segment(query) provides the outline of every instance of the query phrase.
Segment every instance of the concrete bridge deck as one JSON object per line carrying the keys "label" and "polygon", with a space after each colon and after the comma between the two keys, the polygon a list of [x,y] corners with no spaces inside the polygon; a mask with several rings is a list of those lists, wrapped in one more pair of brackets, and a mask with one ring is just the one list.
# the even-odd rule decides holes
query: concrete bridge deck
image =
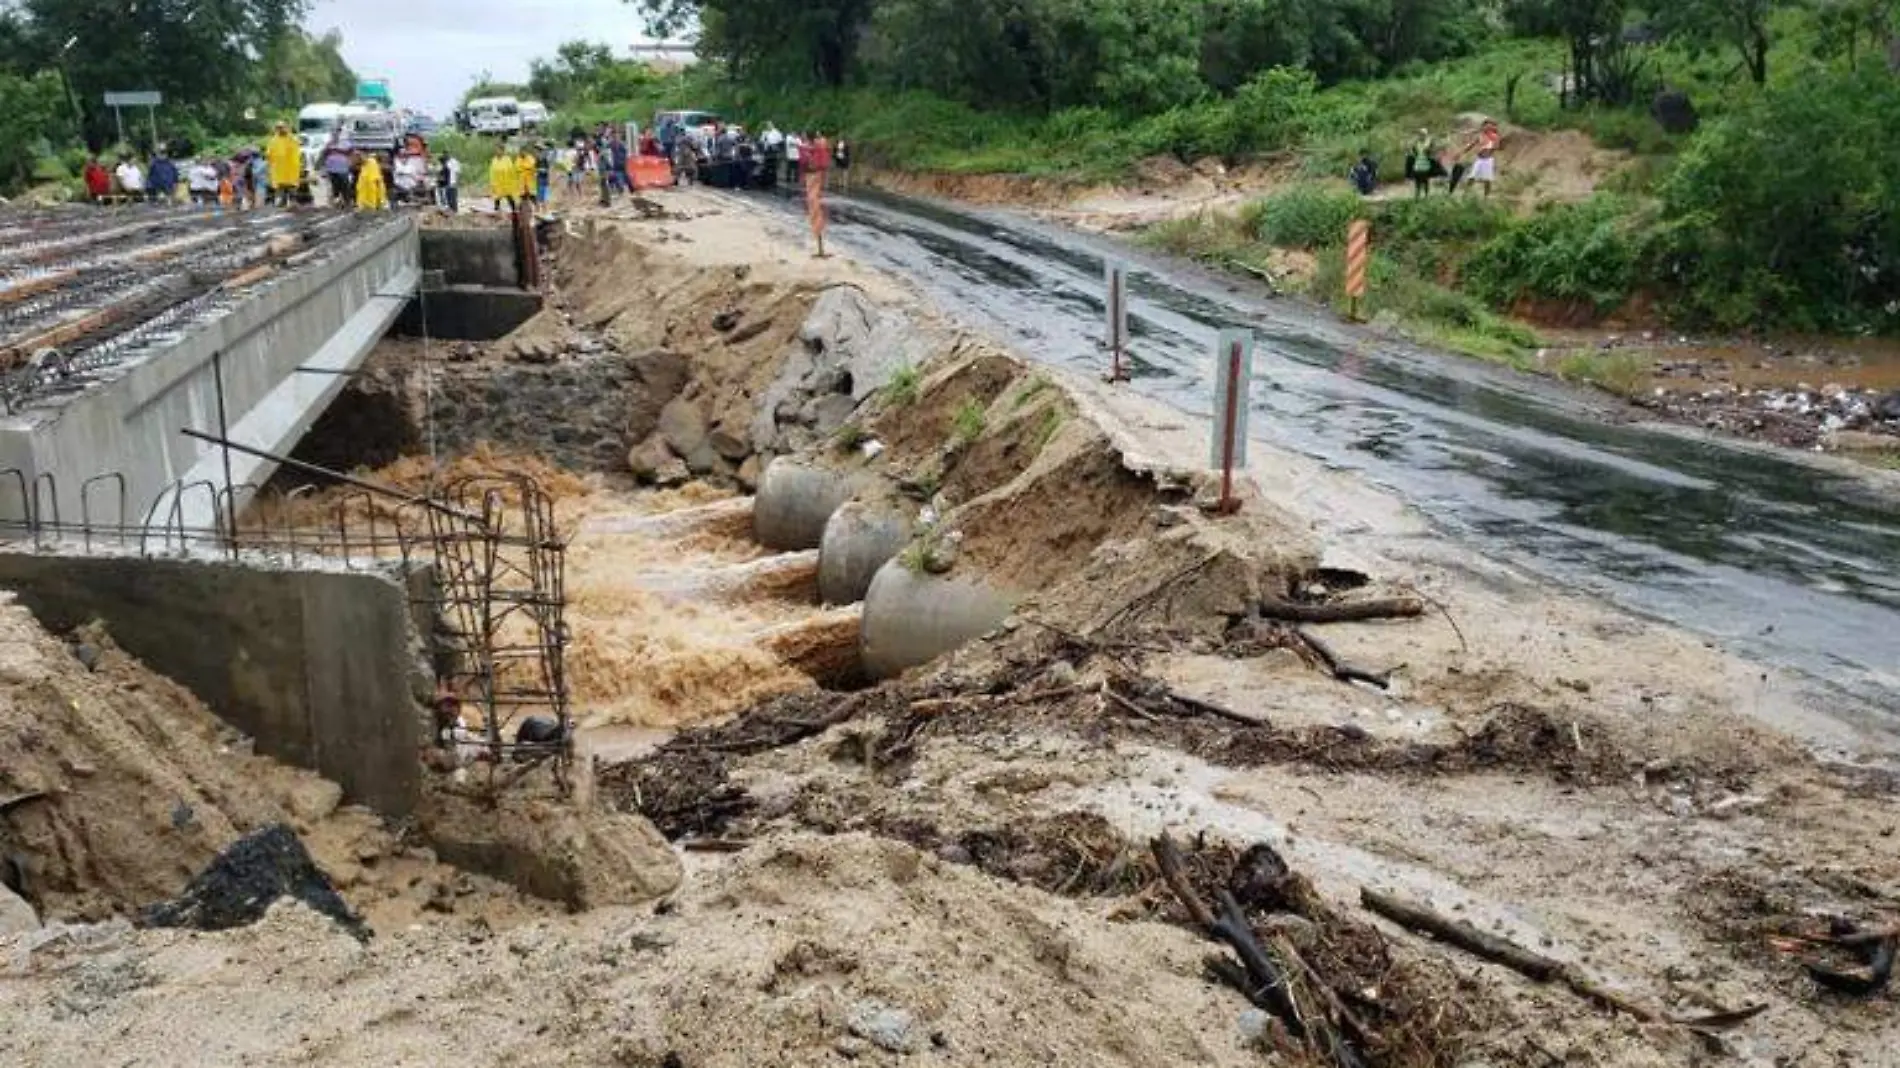
{"label": "concrete bridge deck", "polygon": [[[415,293],[421,276],[416,223],[407,216],[268,211],[209,215],[194,209],[128,208],[0,215],[0,471],[19,472],[0,480],[0,520],[35,520],[137,525],[171,487],[209,484],[177,496],[184,526],[214,527],[218,493],[226,486],[223,451],[180,433],[188,428],[217,434],[221,419],[235,441],[269,452],[287,452],[334,398]],[[267,461],[233,453],[230,476],[241,507],[246,485],[261,485],[273,473]],[[115,473],[111,486],[87,493],[87,481]]]}

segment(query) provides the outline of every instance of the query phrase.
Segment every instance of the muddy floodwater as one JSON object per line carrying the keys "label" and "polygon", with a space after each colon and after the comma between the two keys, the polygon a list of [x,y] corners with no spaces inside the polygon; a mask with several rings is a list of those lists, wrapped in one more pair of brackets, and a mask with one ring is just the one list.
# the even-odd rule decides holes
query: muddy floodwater
{"label": "muddy floodwater", "polygon": [[1415,506],[1440,530],[1499,559],[1696,632],[1735,651],[1801,673],[1868,716],[1900,705],[1900,572],[1900,501],[1869,489],[1867,482],[1763,449],[1630,422],[1602,399],[1560,385],[1346,330],[1302,302],[1266,299],[1201,270],[1015,216],[877,195],[838,199],[834,236],[854,257],[907,277],[945,308],[1038,360],[1087,372],[1102,369],[1103,265],[1108,256],[1130,262],[1135,388],[1199,416],[1211,411],[1211,343],[1223,326],[1251,327],[1259,338],[1251,431],[1255,438],[1361,475]]}

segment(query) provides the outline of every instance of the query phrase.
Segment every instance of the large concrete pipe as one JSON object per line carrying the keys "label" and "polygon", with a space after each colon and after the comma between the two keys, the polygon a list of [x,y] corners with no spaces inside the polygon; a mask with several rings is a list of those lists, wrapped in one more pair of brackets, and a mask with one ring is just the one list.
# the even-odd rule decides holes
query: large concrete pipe
{"label": "large concrete pipe", "polygon": [[913,517],[898,504],[849,501],[837,509],[826,524],[820,548],[818,581],[820,602],[830,605],[854,604],[864,599],[878,570],[897,555],[912,537]]}
{"label": "large concrete pipe", "polygon": [[898,558],[880,567],[865,598],[861,640],[863,667],[872,680],[888,679],[927,662],[997,628],[1011,611],[1012,605],[1001,593],[980,582],[954,576],[937,576],[913,572]]}
{"label": "large concrete pipe", "polygon": [[795,457],[781,457],[773,460],[762,476],[755,500],[754,537],[762,546],[779,551],[798,551],[820,548],[827,522],[833,513],[854,495],[855,481],[852,477]]}

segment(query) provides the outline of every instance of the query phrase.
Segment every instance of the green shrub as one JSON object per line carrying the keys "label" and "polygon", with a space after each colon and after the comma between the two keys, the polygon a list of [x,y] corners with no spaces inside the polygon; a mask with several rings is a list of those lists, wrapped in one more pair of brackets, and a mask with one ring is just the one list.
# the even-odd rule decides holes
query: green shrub
{"label": "green shrub", "polygon": [[1643,391],[1651,378],[1652,368],[1648,360],[1637,354],[1626,352],[1603,354],[1588,352],[1569,355],[1560,362],[1557,371],[1559,377],[1569,381],[1586,383],[1624,397],[1633,396]]}
{"label": "green shrub", "polygon": [[1465,264],[1461,275],[1465,287],[1496,306],[1507,306],[1522,298],[1587,302],[1602,312],[1625,302],[1640,285],[1642,261],[1643,221],[1632,200],[1601,194],[1581,203],[1547,205],[1532,217],[1508,229],[1479,248]]}
{"label": "green shrub", "polygon": [[1011,411],[1020,411],[1053,386],[1052,380],[1038,373],[1016,390],[1011,400]]}
{"label": "green shrub", "polygon": [[1747,326],[1837,330],[1900,328],[1900,261],[1900,82],[1872,63],[1863,72],[1820,73],[1752,99],[1697,134],[1660,187],[1663,225],[1654,242],[1654,274],[1670,291],[1677,314],[1727,327]]}
{"label": "green shrub", "polygon": [[1471,243],[1489,240],[1508,228],[1512,221],[1509,209],[1486,198],[1474,196],[1403,198],[1373,204],[1374,240],[1398,248],[1417,242]]}
{"label": "green shrub", "polygon": [[1347,189],[1330,189],[1313,185],[1300,185],[1274,194],[1250,205],[1243,211],[1243,219],[1260,239],[1281,247],[1319,249],[1343,245],[1349,223],[1362,215],[1365,209],[1360,198]]}
{"label": "green shrub", "polygon": [[1647,156],[1672,154],[1680,147],[1681,139],[1665,131],[1646,111],[1629,108],[1598,108],[1584,112],[1577,121],[1599,146],[1625,151],[1638,156]]}
{"label": "green shrub", "polygon": [[918,397],[920,374],[915,366],[907,364],[895,370],[885,390],[885,396],[892,406],[906,407],[915,403]]}
{"label": "green shrub", "polygon": [[986,424],[986,413],[982,405],[973,399],[964,401],[953,416],[952,444],[956,447],[964,447],[974,442],[984,431]]}

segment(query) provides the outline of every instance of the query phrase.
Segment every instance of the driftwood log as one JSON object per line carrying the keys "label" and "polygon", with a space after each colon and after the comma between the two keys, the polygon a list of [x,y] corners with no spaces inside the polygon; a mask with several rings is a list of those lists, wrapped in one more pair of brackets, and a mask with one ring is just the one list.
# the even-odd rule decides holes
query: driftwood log
{"label": "driftwood log", "polygon": [[1339,603],[1306,604],[1269,598],[1259,602],[1258,611],[1262,618],[1279,622],[1316,624],[1417,618],[1423,615],[1425,606],[1422,601],[1414,598],[1392,598]]}
{"label": "driftwood log", "polygon": [[1449,918],[1420,905],[1367,888],[1361,888],[1361,903],[1369,910],[1410,930],[1426,934],[1481,958],[1510,968],[1537,982],[1560,982],[1581,997],[1644,1022],[1651,1022],[1662,1018],[1660,1013],[1605,989],[1567,964],[1542,955],[1501,937],[1482,931],[1463,921]]}
{"label": "driftwood log", "polygon": [[1390,687],[1390,673],[1377,673],[1344,660],[1326,643],[1304,628],[1296,628],[1294,633],[1322,662],[1335,679],[1344,682],[1364,682],[1384,691]]}

